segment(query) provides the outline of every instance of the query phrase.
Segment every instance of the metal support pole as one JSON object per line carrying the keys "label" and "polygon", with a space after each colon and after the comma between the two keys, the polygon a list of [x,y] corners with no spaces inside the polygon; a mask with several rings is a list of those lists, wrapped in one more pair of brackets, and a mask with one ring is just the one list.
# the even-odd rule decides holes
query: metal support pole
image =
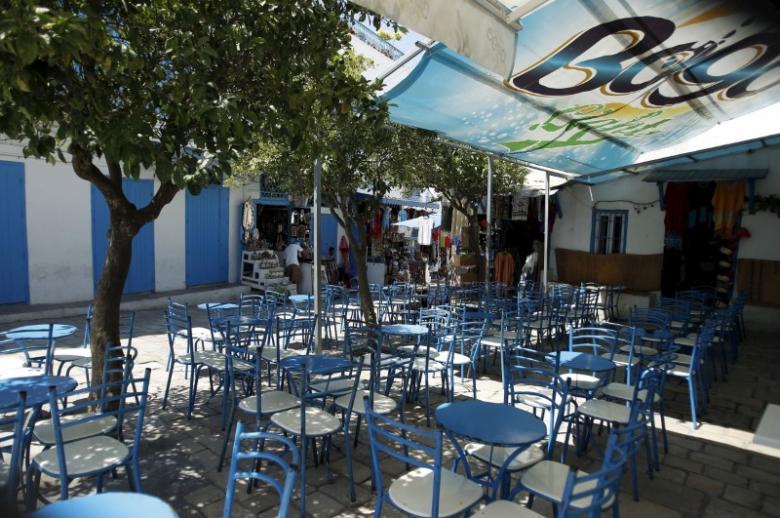
{"label": "metal support pole", "polygon": [[544,244],[543,275],[543,285],[546,293],[548,282],[548,266],[549,244],[549,185],[550,173],[545,171],[545,201],[544,224]]}
{"label": "metal support pole", "polygon": [[316,319],[315,329],[316,349],[318,353],[322,351],[322,335],[321,294],[322,290],[321,285],[321,264],[320,241],[321,199],[321,161],[317,158],[314,163],[314,184],[313,197],[314,207],[312,241],[313,239],[314,270],[313,274],[314,308]]}
{"label": "metal support pole", "polygon": [[488,163],[487,194],[487,205],[486,209],[487,215],[487,219],[486,232],[487,230],[486,243],[485,270],[484,275],[485,287],[486,293],[489,289],[490,277],[490,264],[492,228],[492,196],[493,166],[492,157],[488,156]]}

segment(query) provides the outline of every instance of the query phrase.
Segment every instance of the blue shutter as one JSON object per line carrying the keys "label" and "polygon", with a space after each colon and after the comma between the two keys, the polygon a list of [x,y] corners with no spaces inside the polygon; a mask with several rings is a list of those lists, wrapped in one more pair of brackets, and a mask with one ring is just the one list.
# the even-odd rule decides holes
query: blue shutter
{"label": "blue shutter", "polygon": [[185,222],[186,264],[186,282],[188,286],[228,282],[228,272],[229,250],[228,246],[229,228],[229,189],[214,185],[204,188],[197,196],[187,192],[186,199]]}
{"label": "blue shutter", "polygon": [[24,163],[0,161],[0,304],[29,303],[29,288],[26,223]]}
{"label": "blue shutter", "polygon": [[338,245],[337,241],[338,231],[338,223],[335,217],[331,214],[321,214],[320,225],[320,239],[321,255],[326,256],[329,248],[332,247],[336,250],[336,256],[338,256]]}
{"label": "blue shutter", "polygon": [[[132,256],[130,268],[125,285],[124,293],[133,293],[154,291],[155,287],[154,240],[154,222],[144,225],[134,239]],[[104,265],[107,246],[107,234],[110,223],[108,208],[103,196],[93,185],[91,194],[92,210],[92,234],[94,285],[97,286]],[[139,180],[123,179],[123,190],[129,201],[139,208],[146,206],[152,199],[154,191],[153,180]]]}

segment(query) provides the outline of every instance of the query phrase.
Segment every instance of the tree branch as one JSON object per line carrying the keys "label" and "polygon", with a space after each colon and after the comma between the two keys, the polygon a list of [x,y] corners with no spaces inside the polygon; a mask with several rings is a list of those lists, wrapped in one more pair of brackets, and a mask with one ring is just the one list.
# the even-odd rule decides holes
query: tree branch
{"label": "tree branch", "polygon": [[138,217],[142,225],[157,218],[165,206],[170,203],[178,192],[179,188],[174,184],[169,181],[168,182],[162,183],[150,203],[146,206],[138,210]]}
{"label": "tree branch", "polygon": [[112,182],[115,186],[121,190],[122,182],[122,173],[120,164],[116,161],[107,159],[107,164],[110,178]]}
{"label": "tree branch", "polygon": [[92,162],[91,156],[80,146],[76,144],[70,144],[68,151],[72,156],[72,167],[77,176],[95,185],[103,195],[109,205],[116,208],[126,204],[125,209],[129,208],[129,203],[124,196],[121,187],[121,182],[118,188]]}

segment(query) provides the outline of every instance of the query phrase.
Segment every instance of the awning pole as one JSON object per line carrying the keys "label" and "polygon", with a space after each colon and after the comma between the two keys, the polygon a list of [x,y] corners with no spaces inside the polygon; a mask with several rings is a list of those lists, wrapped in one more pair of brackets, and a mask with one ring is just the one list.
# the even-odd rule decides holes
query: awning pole
{"label": "awning pole", "polygon": [[545,202],[544,225],[544,248],[543,271],[543,285],[546,293],[548,282],[548,262],[549,240],[549,201],[550,173],[545,171]]}
{"label": "awning pole", "polygon": [[321,300],[321,264],[320,241],[321,198],[321,161],[317,158],[314,163],[314,182],[313,199],[314,203],[313,226],[312,241],[313,239],[314,270],[313,274],[314,294],[315,330],[316,346],[317,353],[322,352]]}
{"label": "awning pole", "polygon": [[489,294],[490,272],[491,239],[492,219],[492,196],[493,166],[492,157],[488,156],[488,167],[487,190],[487,223],[486,228],[487,232],[486,241],[485,272],[484,271],[485,290]]}

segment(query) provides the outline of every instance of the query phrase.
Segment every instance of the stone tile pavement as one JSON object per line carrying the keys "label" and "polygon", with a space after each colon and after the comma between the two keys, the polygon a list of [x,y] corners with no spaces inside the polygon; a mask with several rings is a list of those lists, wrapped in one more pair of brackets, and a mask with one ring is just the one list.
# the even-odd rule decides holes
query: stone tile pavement
{"label": "stone tile pavement", "polygon": [[[662,456],[662,468],[651,481],[640,468],[640,502],[633,502],[627,478],[621,496],[621,513],[629,517],[735,517],[780,516],[780,451],[752,445],[752,433],[767,402],[780,404],[780,350],[777,335],[750,333],[742,347],[737,364],[732,366],[726,381],[717,381],[712,392],[712,401],[699,429],[692,431],[689,420],[686,388],[673,380],[668,383],[666,396],[670,439],[669,453]],[[223,436],[220,426],[221,397],[207,402],[206,382],[202,385],[195,413],[190,421],[184,416],[187,383],[180,368],[175,371],[168,407],[163,411],[161,404],[166,377],[164,365],[168,349],[161,309],[137,312],[133,344],[139,349],[136,373],[151,367],[150,405],[145,425],[141,454],[142,481],[146,492],[167,500],[182,517],[221,516],[227,474],[215,471]],[[354,454],[354,470],[357,487],[357,502],[350,502],[345,459],[336,447],[331,452],[332,477],[328,476],[323,466],[308,469],[307,508],[309,517],[355,517],[372,515],[374,498],[371,491],[370,455],[365,431]],[[251,493],[237,489],[233,516],[275,516],[276,496],[262,488]],[[494,368],[478,381],[479,399],[501,401],[500,380]],[[11,376],[20,371],[20,356],[0,356],[0,376]],[[387,481],[406,470],[399,462],[386,461],[381,465]],[[407,406],[407,419],[424,427],[424,408]],[[578,458],[570,452],[569,463],[584,469],[597,465],[597,460],[588,456]],[[122,473],[105,484],[109,490],[128,491],[126,476]],[[93,481],[75,481],[71,495],[94,492]],[[46,496],[56,498],[57,484],[44,478],[41,488]],[[551,517],[551,507],[537,498],[533,509]],[[57,344],[63,348],[80,344],[80,334]],[[195,325],[206,325],[205,313],[195,310]],[[441,401],[436,378],[432,392],[434,406]],[[383,516],[400,516],[386,504]],[[459,384],[459,397],[467,398],[470,392]],[[64,319],[60,321],[82,326],[81,319]],[[454,451],[449,445],[444,456],[451,460]]]}

